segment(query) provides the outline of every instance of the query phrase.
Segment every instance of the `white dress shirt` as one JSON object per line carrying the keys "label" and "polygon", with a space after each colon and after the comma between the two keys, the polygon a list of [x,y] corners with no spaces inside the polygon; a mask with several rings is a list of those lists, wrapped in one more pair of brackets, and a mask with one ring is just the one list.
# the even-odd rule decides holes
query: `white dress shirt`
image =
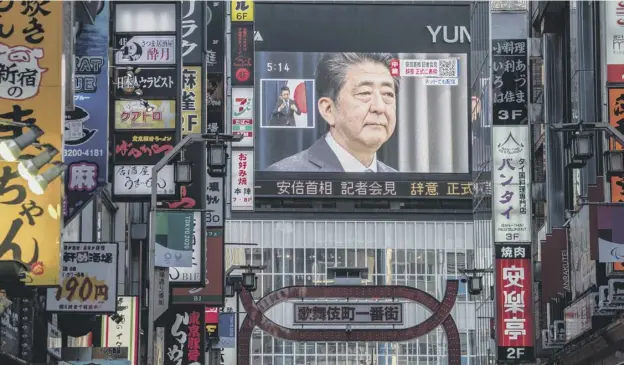
{"label": "white dress shirt", "polygon": [[365,166],[358,160],[350,154],[350,153],[337,143],[330,133],[328,132],[325,138],[327,143],[338,159],[345,172],[377,172],[378,164],[377,165],[376,153],[374,156],[370,166]]}

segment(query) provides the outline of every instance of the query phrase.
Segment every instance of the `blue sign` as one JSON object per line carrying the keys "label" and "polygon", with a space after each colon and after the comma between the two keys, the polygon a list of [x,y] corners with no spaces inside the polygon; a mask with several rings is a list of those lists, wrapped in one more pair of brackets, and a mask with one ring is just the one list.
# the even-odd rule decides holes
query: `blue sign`
{"label": "blue sign", "polygon": [[235,317],[235,313],[219,313],[219,317],[218,330],[219,341],[215,347],[216,348],[236,348],[236,340]]}
{"label": "blue sign", "polygon": [[109,23],[109,5],[107,1],[99,1],[95,24],[76,23],[73,30],[76,38],[75,49],[75,111],[66,111],[64,134],[64,160],[68,168],[65,174],[65,190],[66,196],[63,209],[66,223],[70,221],[90,199],[97,189],[107,184],[108,126],[108,45]]}

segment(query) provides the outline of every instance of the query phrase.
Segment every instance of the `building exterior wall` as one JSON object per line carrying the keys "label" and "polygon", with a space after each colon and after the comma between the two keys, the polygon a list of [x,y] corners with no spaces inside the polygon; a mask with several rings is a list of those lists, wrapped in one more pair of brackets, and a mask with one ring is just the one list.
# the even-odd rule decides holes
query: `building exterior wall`
{"label": "building exterior wall", "polygon": [[[226,257],[241,257],[233,251],[245,250],[245,264],[268,265],[259,278],[259,287],[253,296],[258,299],[272,291],[291,285],[326,285],[326,269],[333,267],[365,267],[369,269],[368,285],[406,285],[424,290],[438,298],[442,299],[445,280],[461,278],[460,271],[474,261],[473,222],[422,222],[372,221],[368,222],[346,221],[250,221],[231,220],[226,227],[226,241],[238,244],[258,244],[252,248],[228,247]],[[414,342],[395,344],[355,343],[290,343],[268,336],[257,329],[252,339],[252,365],[278,364],[283,365],[318,364],[334,365],[365,364],[443,364],[446,354],[445,337],[443,329],[439,328]],[[458,302],[452,312],[460,332],[464,364],[473,364],[477,347],[475,331],[475,302],[467,296],[465,284],[461,283]],[[292,308],[289,304],[276,307],[267,313],[268,317],[282,325],[292,327]],[[406,304],[405,327],[421,322],[430,315],[424,308],[416,304]]]}

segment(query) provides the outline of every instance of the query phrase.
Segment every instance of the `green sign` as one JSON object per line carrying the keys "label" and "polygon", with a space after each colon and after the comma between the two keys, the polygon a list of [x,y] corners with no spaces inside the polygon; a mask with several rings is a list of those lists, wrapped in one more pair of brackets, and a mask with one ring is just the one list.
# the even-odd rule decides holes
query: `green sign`
{"label": "green sign", "polygon": [[193,255],[193,243],[195,230],[201,227],[195,227],[194,211],[178,211],[172,212],[164,211],[156,212],[155,226],[156,234],[156,250],[155,254],[157,267],[191,267]]}

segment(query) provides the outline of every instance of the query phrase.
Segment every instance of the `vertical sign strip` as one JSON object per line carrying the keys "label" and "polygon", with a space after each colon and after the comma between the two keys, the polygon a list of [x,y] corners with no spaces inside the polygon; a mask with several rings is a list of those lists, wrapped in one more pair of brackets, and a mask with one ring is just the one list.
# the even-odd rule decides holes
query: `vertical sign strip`
{"label": "vertical sign strip", "polygon": [[239,142],[232,143],[233,147],[254,147],[254,107],[255,103],[254,96],[254,89],[247,87],[233,87],[231,100],[232,106],[231,114],[232,116],[232,134],[241,134],[245,137]]}
{"label": "vertical sign strip", "polygon": [[[608,88],[608,99],[609,103],[608,107],[609,119],[609,124],[615,128],[621,133],[624,133],[624,88]],[[624,179],[619,177],[611,177],[610,181],[611,185],[611,202],[624,202]],[[611,141],[610,144],[610,150],[622,150],[623,146],[617,142]]]}
{"label": "vertical sign strip", "polygon": [[254,150],[234,150],[232,153],[232,164],[231,173],[232,177],[231,192],[231,209],[234,211],[250,211],[254,209]]}
{"label": "vertical sign strip", "polygon": [[253,23],[232,23],[231,28],[231,70],[232,74],[231,80],[232,86],[254,86],[254,27]]}
{"label": "vertical sign strip", "polygon": [[98,10],[94,24],[80,24],[76,35],[75,76],[75,110],[65,112],[64,151],[64,160],[68,167],[65,179],[65,199],[63,209],[65,222],[69,222],[89,200],[98,187],[107,185],[108,127],[108,46],[109,24],[109,3],[101,2],[101,6]]}
{"label": "vertical sign strip", "polygon": [[607,83],[622,83],[624,80],[624,29],[621,24],[624,20],[624,3],[617,1],[608,1],[603,2],[605,18],[601,23],[604,28],[605,41],[604,39],[607,76]]}
{"label": "vertical sign strip", "polygon": [[[71,32],[63,25],[63,7],[68,3],[62,2],[34,3],[28,2],[5,2],[0,10],[4,31],[2,42],[4,56],[0,60],[0,69],[3,76],[0,80],[0,120],[7,123],[14,122],[24,123],[28,126],[10,126],[5,123],[0,132],[0,178],[1,183],[0,198],[4,223],[0,229],[1,260],[16,260],[27,265],[30,269],[27,285],[40,286],[55,286],[59,283],[60,241],[62,220],[61,201],[63,191],[62,168],[60,164],[62,159],[63,133],[60,121],[64,119],[63,81],[61,77],[64,32]],[[18,170],[17,158],[34,157],[46,152],[51,154],[51,161],[39,169],[35,168]],[[37,139],[43,148],[35,148],[32,144]],[[19,135],[19,145],[15,140]],[[3,75],[15,75],[8,78]]]}
{"label": "vertical sign strip", "polygon": [[532,305],[533,301],[532,290],[532,258],[530,245],[510,244],[495,245],[496,269],[496,304],[497,326],[497,345],[498,361],[527,362],[534,362],[534,337],[533,330],[534,318]]}
{"label": "vertical sign strip", "polygon": [[528,124],[528,60],[527,39],[506,39],[504,40],[492,40],[492,66],[493,76],[492,80],[493,94],[493,125],[517,125]]}

